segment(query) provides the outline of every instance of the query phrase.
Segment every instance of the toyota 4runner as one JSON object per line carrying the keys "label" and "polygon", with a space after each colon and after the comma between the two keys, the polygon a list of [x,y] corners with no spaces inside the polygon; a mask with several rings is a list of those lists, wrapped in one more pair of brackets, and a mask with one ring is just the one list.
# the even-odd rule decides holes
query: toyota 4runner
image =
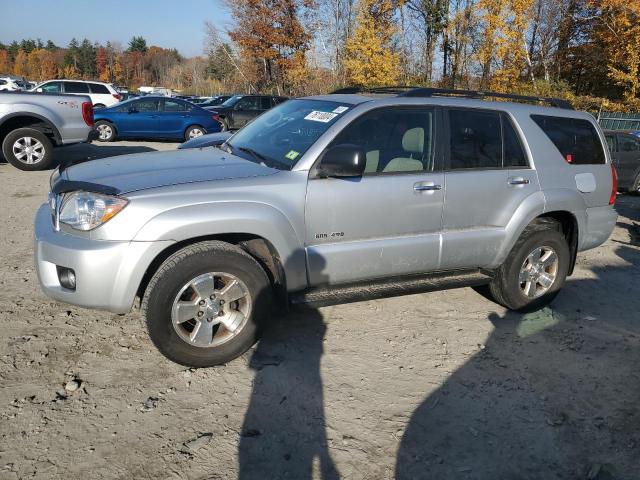
{"label": "toyota 4runner", "polygon": [[[571,110],[560,100],[490,94],[507,101],[484,101],[489,94],[429,89],[381,89],[358,94],[351,90],[287,101],[260,116],[224,143],[215,147],[123,156],[62,167],[52,175],[50,201],[39,209],[35,222],[35,254],[39,279],[45,292],[59,301],[125,314],[139,297],[152,341],[167,358],[188,366],[209,366],[233,360],[253,345],[273,309],[297,302],[330,303],[395,294],[465,286],[483,286],[496,302],[517,312],[538,309],[551,302],[573,270],[577,252],[598,246],[610,236],[615,224],[616,179],[603,134],[591,115]],[[552,103],[552,108],[535,105],[542,102]]]}

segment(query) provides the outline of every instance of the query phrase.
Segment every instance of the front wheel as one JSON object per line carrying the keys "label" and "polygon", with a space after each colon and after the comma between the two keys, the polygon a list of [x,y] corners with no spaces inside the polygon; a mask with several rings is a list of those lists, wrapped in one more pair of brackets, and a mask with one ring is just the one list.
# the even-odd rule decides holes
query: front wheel
{"label": "front wheel", "polygon": [[53,145],[49,138],[42,132],[33,128],[19,128],[9,133],[5,138],[2,144],[2,151],[7,161],[20,170],[29,171],[43,170],[48,168],[53,162]]}
{"label": "front wheel", "polygon": [[516,244],[504,263],[498,270],[489,287],[491,295],[496,302],[512,310],[525,312],[537,310],[547,305],[555,298],[565,281],[570,265],[571,256],[566,239],[559,231],[554,229],[552,225],[538,225],[526,230]]}
{"label": "front wheel", "polygon": [[161,266],[151,280],[145,294],[142,307],[151,339],[161,353],[174,362],[191,367],[207,367],[226,363],[238,357],[250,348],[258,338],[260,328],[268,317],[271,308],[272,290],[267,275],[256,260],[238,247],[224,242],[208,241],[186,247],[170,256]]}

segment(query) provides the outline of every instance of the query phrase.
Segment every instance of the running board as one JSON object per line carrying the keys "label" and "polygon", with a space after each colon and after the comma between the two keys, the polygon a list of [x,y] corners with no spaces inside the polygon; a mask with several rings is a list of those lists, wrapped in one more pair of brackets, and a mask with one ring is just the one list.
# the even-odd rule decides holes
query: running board
{"label": "running board", "polygon": [[451,272],[441,272],[424,275],[415,275],[382,279],[374,281],[319,287],[289,294],[290,303],[294,305],[301,304],[307,304],[320,307],[324,306],[411,294],[450,289],[485,285],[491,281],[492,272],[476,270],[467,270]]}

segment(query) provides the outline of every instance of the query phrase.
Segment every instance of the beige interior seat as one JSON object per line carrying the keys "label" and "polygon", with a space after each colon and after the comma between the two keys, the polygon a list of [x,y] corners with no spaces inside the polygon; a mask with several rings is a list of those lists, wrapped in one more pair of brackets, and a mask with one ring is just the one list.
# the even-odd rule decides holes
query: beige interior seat
{"label": "beige interior seat", "polygon": [[373,173],[377,172],[378,167],[379,163],[379,158],[380,150],[372,150],[366,153],[366,158],[365,173]]}
{"label": "beige interior seat", "polygon": [[404,133],[402,140],[402,146],[404,151],[410,155],[407,157],[398,157],[394,158],[387,164],[383,170],[385,172],[420,171],[425,168],[421,160],[423,155],[424,147],[424,129],[420,127],[409,129]]}

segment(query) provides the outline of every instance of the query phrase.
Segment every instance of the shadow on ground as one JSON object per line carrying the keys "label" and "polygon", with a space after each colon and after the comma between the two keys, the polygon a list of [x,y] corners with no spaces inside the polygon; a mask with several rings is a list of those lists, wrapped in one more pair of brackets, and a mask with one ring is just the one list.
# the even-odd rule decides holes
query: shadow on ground
{"label": "shadow on ground", "polygon": [[626,266],[592,268],[594,279],[569,280],[563,291],[550,307],[539,312],[523,315],[512,313],[502,316],[493,313],[489,317],[495,328],[481,351],[453,374],[442,387],[426,398],[412,416],[400,444],[396,466],[396,479],[640,479],[640,412],[637,401],[640,395],[640,313],[625,307],[625,300],[640,296],[640,283],[629,283],[630,268],[640,273],[640,251],[626,246],[616,247],[616,254],[626,262]]}

